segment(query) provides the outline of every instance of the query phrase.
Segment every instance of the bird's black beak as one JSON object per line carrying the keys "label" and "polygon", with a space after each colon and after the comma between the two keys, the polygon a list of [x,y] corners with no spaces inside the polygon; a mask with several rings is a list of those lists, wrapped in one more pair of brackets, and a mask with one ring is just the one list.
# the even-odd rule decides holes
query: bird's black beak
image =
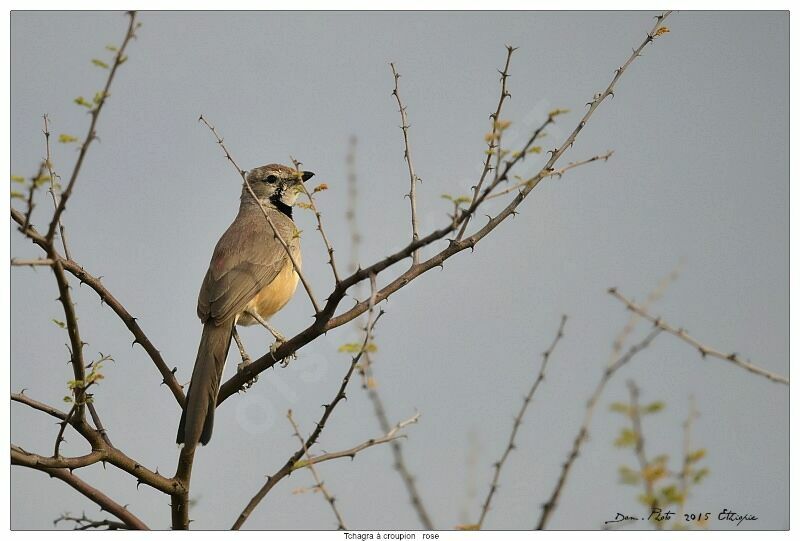
{"label": "bird's black beak", "polygon": [[305,182],[314,176],[314,173],[310,171],[303,171],[302,175],[302,179],[304,183]]}

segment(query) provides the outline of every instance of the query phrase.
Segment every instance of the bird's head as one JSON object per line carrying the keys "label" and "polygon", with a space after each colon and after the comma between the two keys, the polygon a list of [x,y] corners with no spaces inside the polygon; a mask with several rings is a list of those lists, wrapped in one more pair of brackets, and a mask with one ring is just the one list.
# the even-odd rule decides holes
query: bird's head
{"label": "bird's head", "polygon": [[[315,173],[308,171],[298,171],[294,168],[279,164],[269,164],[250,170],[246,177],[249,184],[257,198],[263,203],[270,202],[277,207],[284,205],[290,207],[294,204],[299,194],[304,191],[303,183],[312,177]],[[252,199],[245,183],[242,193],[242,200]]]}

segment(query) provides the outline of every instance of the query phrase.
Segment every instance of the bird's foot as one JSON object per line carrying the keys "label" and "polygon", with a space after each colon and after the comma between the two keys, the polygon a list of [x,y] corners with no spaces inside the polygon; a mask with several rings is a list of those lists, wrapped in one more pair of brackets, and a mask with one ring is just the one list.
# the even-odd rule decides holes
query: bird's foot
{"label": "bird's foot", "polygon": [[[244,354],[242,362],[237,365],[237,374],[243,371],[253,362],[248,355]],[[244,383],[242,389],[245,391],[252,387],[258,380],[258,376],[256,374],[253,378]]]}

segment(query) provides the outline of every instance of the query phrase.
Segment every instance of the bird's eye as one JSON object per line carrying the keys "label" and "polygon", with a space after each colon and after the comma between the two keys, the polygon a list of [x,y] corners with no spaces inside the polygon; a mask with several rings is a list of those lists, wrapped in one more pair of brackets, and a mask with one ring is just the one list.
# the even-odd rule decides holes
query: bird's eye
{"label": "bird's eye", "polygon": [[274,175],[268,175],[265,180],[268,183],[272,184],[276,182],[277,181],[277,177]]}

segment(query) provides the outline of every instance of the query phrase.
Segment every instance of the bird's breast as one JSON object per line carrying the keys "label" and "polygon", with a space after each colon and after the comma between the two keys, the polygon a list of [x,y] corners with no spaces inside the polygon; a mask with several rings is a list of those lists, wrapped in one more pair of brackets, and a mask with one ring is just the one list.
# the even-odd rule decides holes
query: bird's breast
{"label": "bird's breast", "polygon": [[[287,258],[286,264],[271,283],[260,290],[246,306],[245,311],[255,312],[264,319],[268,319],[282,308],[291,298],[295,292],[300,277],[295,271],[292,262]],[[242,314],[236,322],[240,325],[251,325],[256,323],[255,319],[246,314]],[[301,263],[298,251],[294,253],[299,267]]]}

